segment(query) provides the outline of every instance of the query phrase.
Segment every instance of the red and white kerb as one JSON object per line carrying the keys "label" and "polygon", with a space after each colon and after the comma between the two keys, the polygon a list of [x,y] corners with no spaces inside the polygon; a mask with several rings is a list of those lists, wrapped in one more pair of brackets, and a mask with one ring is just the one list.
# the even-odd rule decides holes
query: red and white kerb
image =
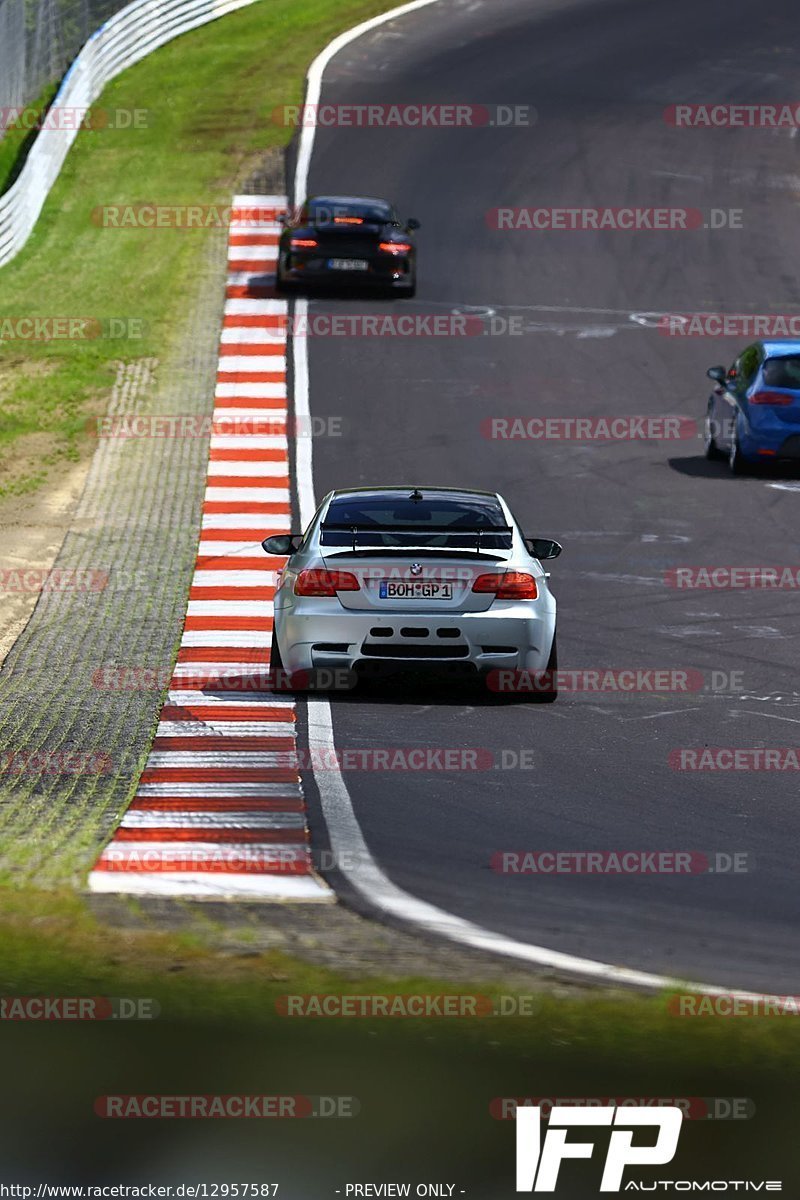
{"label": "red and white kerb", "polygon": [[[290,500],[286,368],[287,303],[275,294],[274,277],[280,228],[276,217],[288,204],[284,196],[236,196],[233,205],[229,242],[226,298],[213,414],[225,431],[212,434],[199,549],[178,658],[151,752],[131,806],[88,877],[91,891],[203,897],[330,901],[334,895],[312,871],[304,802],[295,754],[295,703],[265,690],[273,619],[274,577],[284,560],[265,557],[259,542],[266,536],[290,529]],[[269,421],[268,434],[257,433],[248,417]]]}

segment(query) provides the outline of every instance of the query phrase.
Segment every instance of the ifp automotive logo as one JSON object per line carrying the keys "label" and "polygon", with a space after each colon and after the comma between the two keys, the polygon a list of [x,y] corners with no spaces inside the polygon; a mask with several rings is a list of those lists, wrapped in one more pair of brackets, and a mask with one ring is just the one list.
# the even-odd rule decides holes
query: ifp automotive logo
{"label": "ifp automotive logo", "polygon": [[[542,1138],[542,1113],[539,1107],[518,1108],[516,1113],[517,1163],[516,1192],[555,1192],[562,1160],[592,1158],[595,1145],[589,1141],[567,1142],[568,1131],[573,1127],[614,1126],[611,1133],[599,1190],[603,1192],[620,1192],[623,1186],[623,1174],[627,1166],[644,1166],[665,1165],[672,1161],[676,1153],[683,1117],[681,1107],[666,1106],[651,1110],[620,1107],[613,1105],[591,1108],[557,1105],[551,1108],[546,1134]],[[645,1127],[656,1127],[657,1135],[655,1144],[633,1145],[635,1131]]]}
{"label": "ifp automotive logo", "polygon": [[[671,1163],[677,1151],[684,1111],[678,1104],[644,1108],[613,1104],[584,1107],[572,1103],[552,1104],[546,1134],[541,1137],[545,1106],[516,1105],[516,1192],[555,1192],[562,1164],[565,1159],[592,1159],[595,1147],[592,1141],[567,1141],[568,1133],[573,1127],[612,1127],[599,1187],[600,1192],[642,1191],[683,1192],[770,1192],[783,1190],[782,1180],[748,1179],[661,1179],[645,1182],[623,1178],[627,1167],[652,1167]],[[649,1127],[649,1131],[640,1138],[638,1132]],[[654,1142],[652,1128],[657,1131]]]}

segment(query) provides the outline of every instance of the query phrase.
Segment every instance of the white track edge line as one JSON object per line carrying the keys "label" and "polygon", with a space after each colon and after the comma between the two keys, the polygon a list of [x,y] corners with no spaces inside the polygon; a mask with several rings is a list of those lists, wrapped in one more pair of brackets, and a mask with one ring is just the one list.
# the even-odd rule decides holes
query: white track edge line
{"label": "white track edge line", "polygon": [[[324,71],[331,59],[348,44],[375,28],[391,20],[438,2],[438,0],[410,0],[410,1],[357,25],[338,36],[315,58],[308,70],[305,102],[305,106],[315,106],[319,103]],[[295,173],[293,201],[295,205],[306,198],[309,171],[315,138],[315,125],[303,125],[300,137]]]}

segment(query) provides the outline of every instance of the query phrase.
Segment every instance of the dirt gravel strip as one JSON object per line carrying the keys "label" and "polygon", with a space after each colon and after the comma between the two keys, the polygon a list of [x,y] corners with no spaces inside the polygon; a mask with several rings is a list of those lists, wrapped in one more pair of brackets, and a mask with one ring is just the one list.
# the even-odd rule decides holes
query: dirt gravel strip
{"label": "dirt gravel strip", "polygon": [[286,373],[287,303],[275,295],[274,274],[280,228],[277,217],[287,208],[285,195],[234,197],[228,255],[228,275],[200,539],[178,656],[154,740],[133,801],[89,877],[90,890],[194,898],[254,898],[276,900],[333,901],[333,894],[313,872],[296,749],[294,703],[269,691],[268,670],[276,573],[284,560],[265,556],[260,544],[263,536],[289,530],[291,507]]}

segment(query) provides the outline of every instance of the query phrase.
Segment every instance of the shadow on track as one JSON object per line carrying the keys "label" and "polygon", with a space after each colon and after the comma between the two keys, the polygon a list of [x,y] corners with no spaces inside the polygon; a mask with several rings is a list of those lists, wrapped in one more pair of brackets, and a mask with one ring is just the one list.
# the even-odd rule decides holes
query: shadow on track
{"label": "shadow on track", "polygon": [[671,458],[667,460],[670,468],[676,472],[686,477],[726,480],[738,483],[741,478],[769,481],[789,480],[800,481],[800,463],[760,464],[754,465],[747,475],[739,477],[733,475],[725,461],[711,461],[702,456]]}

